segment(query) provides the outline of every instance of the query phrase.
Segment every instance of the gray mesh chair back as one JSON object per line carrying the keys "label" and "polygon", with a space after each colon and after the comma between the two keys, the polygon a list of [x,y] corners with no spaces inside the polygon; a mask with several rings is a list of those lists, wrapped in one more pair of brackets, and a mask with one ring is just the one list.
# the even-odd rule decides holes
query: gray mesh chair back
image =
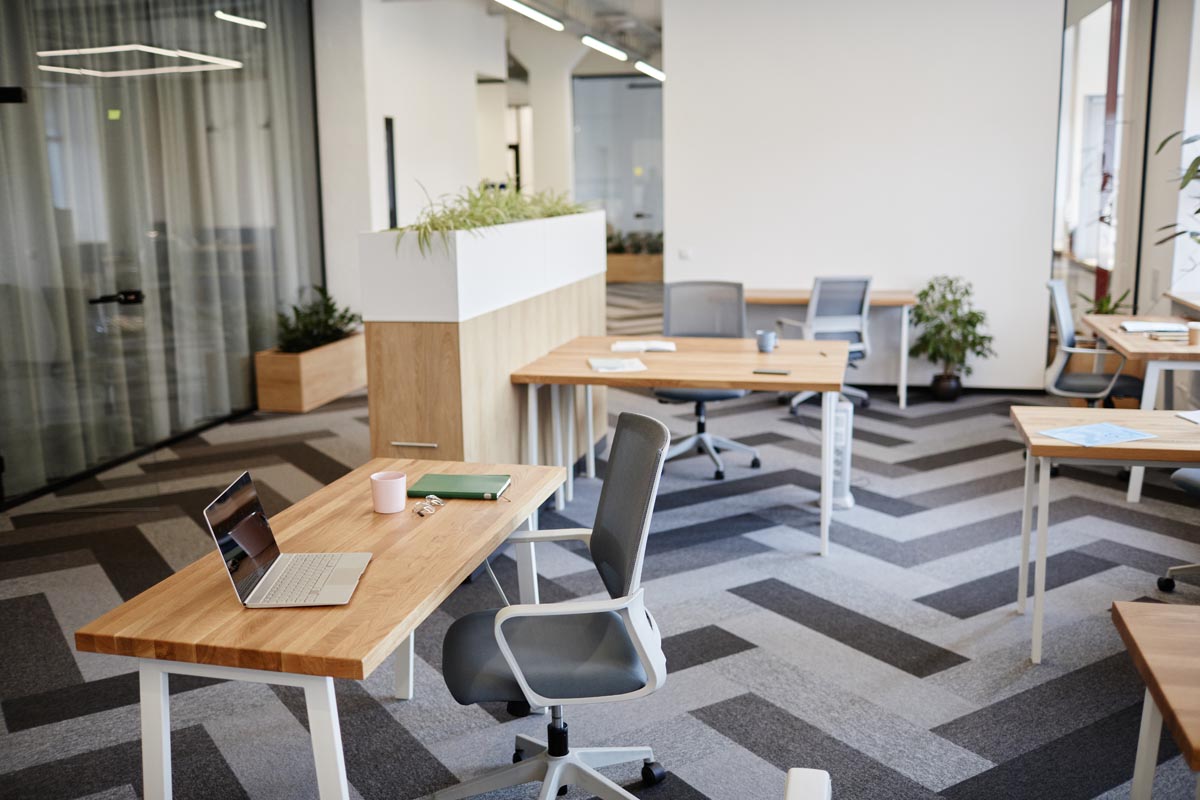
{"label": "gray mesh chair back", "polygon": [[840,339],[862,344],[866,344],[871,277],[819,277],[814,280],[812,295],[808,306],[806,322],[813,339]]}
{"label": "gray mesh chair back", "polygon": [[664,317],[663,334],[669,336],[687,336],[745,338],[746,332],[745,309],[742,284],[731,282],[707,281],[690,281],[664,284]]}
{"label": "gray mesh chair back", "polygon": [[1046,285],[1050,289],[1054,320],[1059,342],[1063,347],[1076,347],[1075,329],[1068,291],[1065,283],[1061,280],[1049,280]]}
{"label": "gray mesh chair back", "polygon": [[639,588],[643,558],[655,499],[671,435],[664,424],[650,417],[623,412],[618,418],[590,542],[590,554],[611,597],[616,598],[628,596]]}

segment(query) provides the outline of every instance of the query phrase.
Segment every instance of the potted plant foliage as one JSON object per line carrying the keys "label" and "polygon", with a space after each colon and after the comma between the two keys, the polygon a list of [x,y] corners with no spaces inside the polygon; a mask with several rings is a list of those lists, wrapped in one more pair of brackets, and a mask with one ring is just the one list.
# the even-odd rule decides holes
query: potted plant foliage
{"label": "potted plant foliage", "polygon": [[255,357],[256,381],[259,409],[267,411],[306,412],[364,386],[366,382],[365,346],[359,328],[361,317],[347,308],[340,308],[324,288],[312,287],[313,298],[308,302],[292,306],[289,313],[278,314],[278,346],[272,349],[258,352]]}
{"label": "potted plant foliage", "polygon": [[941,372],[934,377],[932,383],[933,396],[940,401],[955,401],[962,393],[962,376],[971,374],[972,369],[968,362],[971,357],[984,358],[995,355],[991,345],[993,336],[982,332],[986,319],[986,314],[972,306],[973,289],[970,283],[961,278],[948,276],[936,276],[918,294],[918,303],[912,311],[912,322],[922,329],[910,351],[912,356],[923,356],[941,368]]}
{"label": "potted plant foliage", "polygon": [[642,282],[661,282],[663,274],[663,232],[632,232],[623,234],[619,231],[613,231],[608,238],[607,266],[608,270],[607,281],[611,283]]}

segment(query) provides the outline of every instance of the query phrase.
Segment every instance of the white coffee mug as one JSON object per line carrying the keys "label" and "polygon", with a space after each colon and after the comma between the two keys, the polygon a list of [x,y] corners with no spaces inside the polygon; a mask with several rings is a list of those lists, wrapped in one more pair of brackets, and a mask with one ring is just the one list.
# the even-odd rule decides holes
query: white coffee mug
{"label": "white coffee mug", "polygon": [[407,499],[407,482],[406,473],[395,471],[383,471],[375,473],[370,476],[374,511],[381,514],[388,514],[397,513],[405,510]]}

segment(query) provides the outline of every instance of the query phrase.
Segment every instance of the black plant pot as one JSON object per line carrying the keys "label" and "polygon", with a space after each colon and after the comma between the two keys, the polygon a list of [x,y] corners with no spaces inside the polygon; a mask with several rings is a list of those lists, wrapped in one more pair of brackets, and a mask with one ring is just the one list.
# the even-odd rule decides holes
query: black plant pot
{"label": "black plant pot", "polygon": [[934,377],[931,384],[932,394],[935,400],[943,402],[952,402],[958,399],[962,393],[962,385],[961,378],[957,375],[949,375],[939,374]]}

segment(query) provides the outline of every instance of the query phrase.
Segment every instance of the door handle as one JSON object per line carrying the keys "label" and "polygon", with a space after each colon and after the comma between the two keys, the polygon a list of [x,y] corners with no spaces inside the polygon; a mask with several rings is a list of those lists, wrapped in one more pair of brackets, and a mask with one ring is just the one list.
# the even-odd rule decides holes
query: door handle
{"label": "door handle", "polygon": [[97,304],[112,303],[116,303],[120,305],[139,305],[143,303],[145,295],[140,289],[121,291],[116,293],[104,295],[88,299],[88,303],[93,305]]}

